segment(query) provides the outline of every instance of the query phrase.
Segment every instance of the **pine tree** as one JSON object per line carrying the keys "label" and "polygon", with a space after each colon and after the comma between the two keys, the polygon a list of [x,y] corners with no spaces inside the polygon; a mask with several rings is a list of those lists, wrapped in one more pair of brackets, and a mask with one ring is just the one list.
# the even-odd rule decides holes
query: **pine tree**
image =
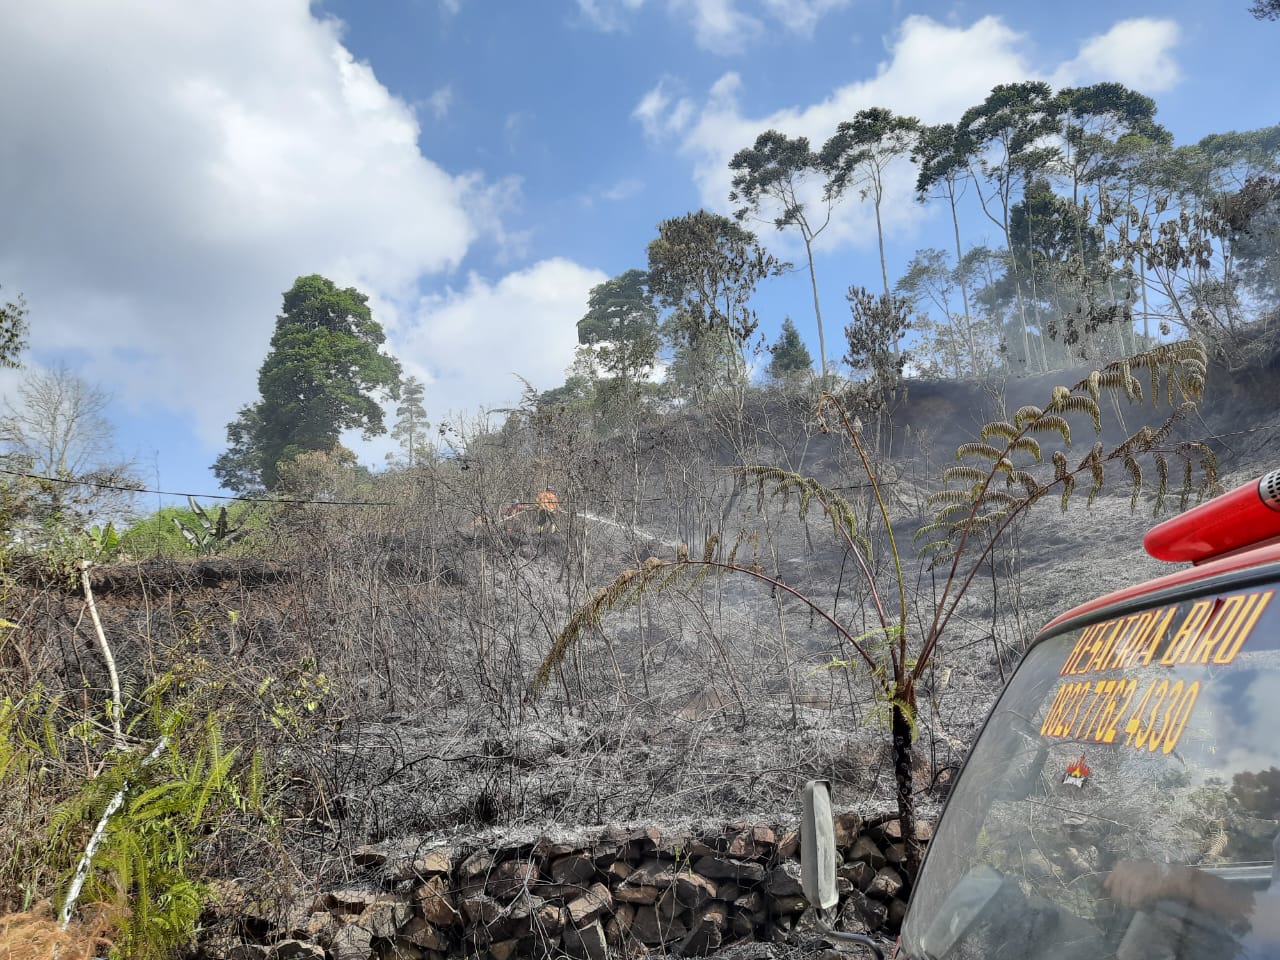
{"label": "pine tree", "polygon": [[793,321],[789,317],[784,319],[778,340],[769,348],[772,358],[767,371],[769,378],[776,382],[792,382],[810,374],[812,370],[812,358],[806,346],[800,337]]}
{"label": "pine tree", "polygon": [[424,456],[429,456],[426,447],[426,432],[429,427],[423,402],[425,388],[421,381],[414,377],[409,377],[402,383],[400,402],[396,409],[396,421],[391,431],[391,436],[397,440],[404,453],[404,462],[411,468],[418,465]]}

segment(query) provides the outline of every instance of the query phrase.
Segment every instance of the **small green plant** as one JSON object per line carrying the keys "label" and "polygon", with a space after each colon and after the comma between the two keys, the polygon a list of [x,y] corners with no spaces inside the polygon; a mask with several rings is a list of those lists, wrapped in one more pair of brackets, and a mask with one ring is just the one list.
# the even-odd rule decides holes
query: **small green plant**
{"label": "small green plant", "polygon": [[78,900],[108,904],[117,925],[113,955],[123,958],[166,958],[192,942],[206,891],[200,879],[200,843],[232,811],[258,807],[263,795],[261,758],[239,763],[241,750],[225,747],[222,720],[215,706],[219,684],[191,683],[191,678],[170,672],[155,682],[142,697],[148,705],[127,728],[130,741],[143,747],[108,754],[101,775],[84,781],[57,809],[48,825],[55,849],[65,851],[80,847],[91,824],[96,823],[67,887],[63,921],[69,920]]}
{"label": "small green plant", "polygon": [[278,729],[299,730],[307,719],[315,715],[330,690],[330,680],[324,673],[318,670],[315,661],[307,658],[297,668],[280,677],[267,676],[258,684],[257,693],[262,702],[264,714],[271,724]]}
{"label": "small green plant", "polygon": [[104,562],[116,559],[120,551],[120,539],[112,522],[108,522],[105,526],[93,525],[84,533],[88,555],[88,559],[98,562]]}

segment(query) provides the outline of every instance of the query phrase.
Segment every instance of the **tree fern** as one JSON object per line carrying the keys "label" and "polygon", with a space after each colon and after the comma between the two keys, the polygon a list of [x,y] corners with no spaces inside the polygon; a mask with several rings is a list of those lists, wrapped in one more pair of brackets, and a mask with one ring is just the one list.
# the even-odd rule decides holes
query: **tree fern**
{"label": "tree fern", "polygon": [[[879,628],[857,634],[806,593],[738,559],[740,536],[726,553],[715,536],[709,537],[698,560],[685,548],[678,549],[674,560],[649,559],[641,568],[623,571],[570,617],[530,683],[530,695],[544,687],[573,644],[609,612],[648,592],[687,583],[695,586],[710,574],[743,574],[801,601],[815,617],[822,617],[857,655],[837,662],[866,665],[880,709],[889,711],[900,820],[908,845],[908,864],[916,861],[910,751],[916,735],[916,684],[963,597],[1000,537],[1023,512],[1052,492],[1060,494],[1060,507],[1067,510],[1081,476],[1088,476],[1090,501],[1105,488],[1107,465],[1117,460],[1137,492],[1146,478],[1139,461],[1149,457],[1156,465],[1156,511],[1162,508],[1169,482],[1169,459],[1180,459],[1184,467],[1180,499],[1207,494],[1216,487],[1216,467],[1209,449],[1193,442],[1171,443],[1172,429],[1202,395],[1206,367],[1204,345],[1192,341],[1164,345],[1099,369],[1072,386],[1054,386],[1046,404],[1021,406],[1011,417],[984,424],[977,439],[956,447],[956,463],[942,471],[943,486],[926,497],[932,516],[915,531],[923,553],[934,553],[937,563],[950,563],[945,580],[918,632],[919,649],[911,653],[905,578],[886,501],[860,438],[860,423],[850,419],[839,398],[824,393],[817,412],[825,431],[833,414],[860,458],[883,523],[881,532],[892,560],[899,607],[892,615],[881,598],[881,576],[870,564],[870,543],[851,506],[837,491],[812,478],[771,466],[743,466],[737,472],[761,497],[776,497],[805,520],[815,503],[821,505],[836,537],[859,567]],[[1148,396],[1137,376],[1144,370],[1151,378],[1150,400],[1156,402],[1162,380],[1172,410],[1156,428],[1144,427],[1110,450],[1099,441],[1082,456],[1067,454],[1073,443],[1069,416],[1087,416],[1096,434],[1101,435],[1103,394],[1137,403]]]}

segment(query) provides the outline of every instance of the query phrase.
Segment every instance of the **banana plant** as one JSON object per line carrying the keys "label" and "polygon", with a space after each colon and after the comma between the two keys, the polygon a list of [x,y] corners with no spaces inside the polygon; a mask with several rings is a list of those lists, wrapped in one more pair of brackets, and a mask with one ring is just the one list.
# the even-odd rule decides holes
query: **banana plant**
{"label": "banana plant", "polygon": [[192,497],[187,497],[192,516],[187,518],[174,517],[173,522],[197,555],[205,555],[215,553],[239,540],[246,532],[243,523],[232,526],[229,520],[226,505],[220,506],[215,515],[211,515]]}

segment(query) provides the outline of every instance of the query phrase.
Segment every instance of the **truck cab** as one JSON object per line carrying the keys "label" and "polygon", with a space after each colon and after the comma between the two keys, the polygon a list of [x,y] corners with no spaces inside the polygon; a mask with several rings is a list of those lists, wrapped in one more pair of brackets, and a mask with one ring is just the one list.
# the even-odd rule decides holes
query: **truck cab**
{"label": "truck cab", "polygon": [[[1280,957],[1280,577],[1280,474],[1278,470],[1152,528],[1143,542],[1153,557],[1193,566],[1089,602],[1059,616],[1041,630],[993,708],[954,786],[921,866],[896,952],[909,960],[1118,958],[1122,960]],[[820,867],[824,853],[820,839],[806,845]]]}

